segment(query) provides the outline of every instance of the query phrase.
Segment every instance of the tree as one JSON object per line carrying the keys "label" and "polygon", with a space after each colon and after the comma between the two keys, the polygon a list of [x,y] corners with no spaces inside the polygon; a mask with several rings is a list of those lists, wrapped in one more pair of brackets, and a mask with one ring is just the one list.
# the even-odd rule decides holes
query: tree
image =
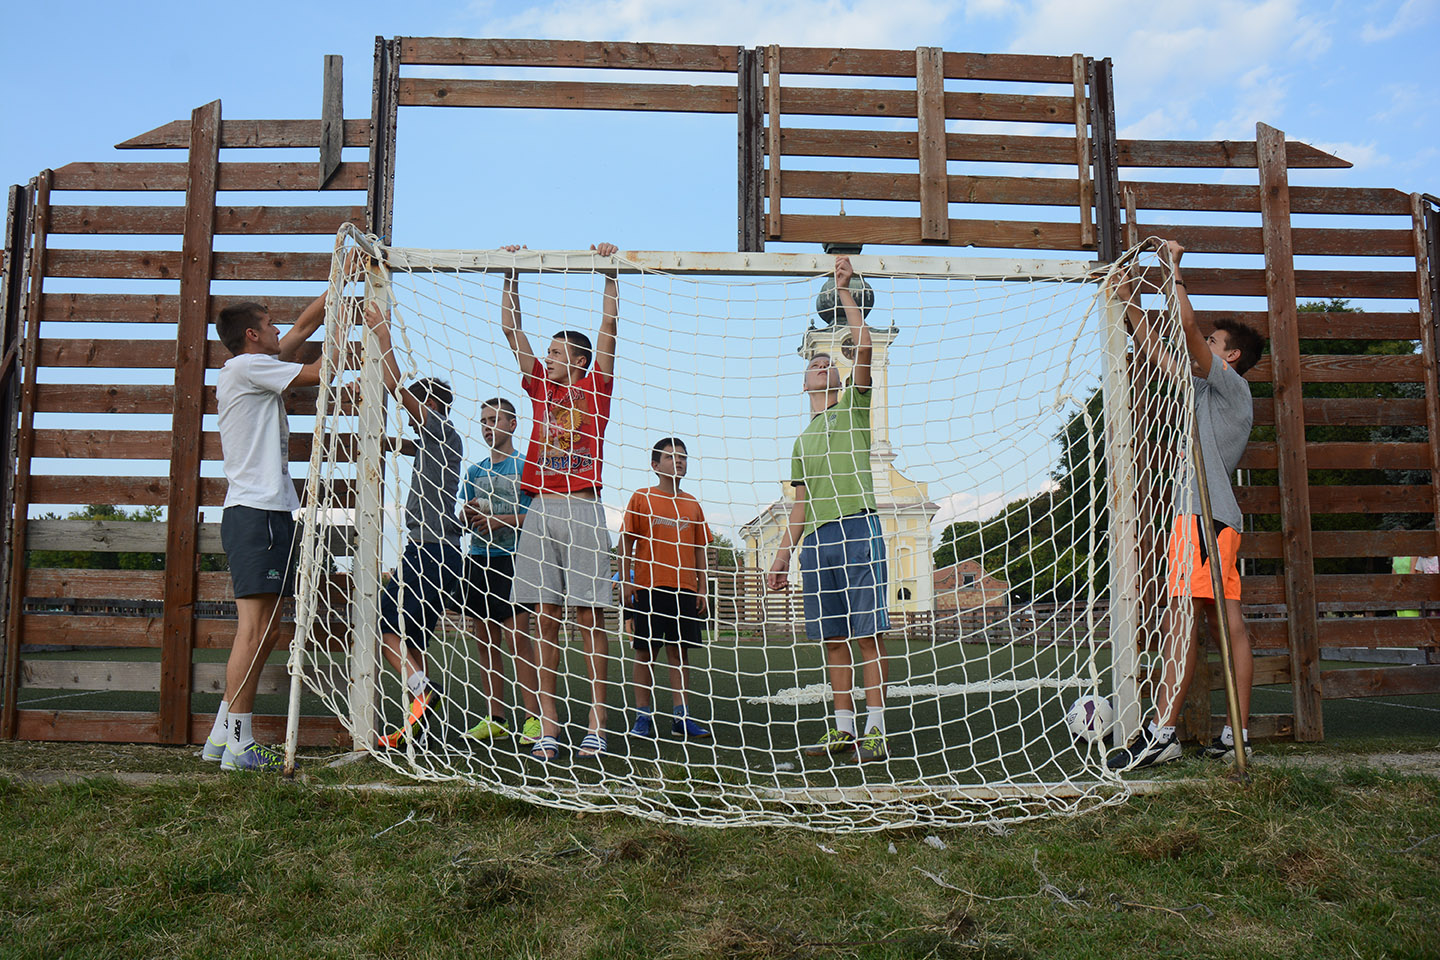
{"label": "tree", "polygon": [[[27,565],[32,568],[100,569],[121,570],[165,570],[165,554],[161,552],[129,552],[54,550],[32,550],[27,552]],[[69,514],[65,519],[74,520],[101,521],[164,522],[163,509],[156,506],[145,507],[129,514],[118,506],[105,504],[92,504]],[[223,554],[202,554],[200,565],[201,570],[210,571],[225,570],[229,567]],[[53,513],[47,513],[39,519],[57,520],[62,518]]]}

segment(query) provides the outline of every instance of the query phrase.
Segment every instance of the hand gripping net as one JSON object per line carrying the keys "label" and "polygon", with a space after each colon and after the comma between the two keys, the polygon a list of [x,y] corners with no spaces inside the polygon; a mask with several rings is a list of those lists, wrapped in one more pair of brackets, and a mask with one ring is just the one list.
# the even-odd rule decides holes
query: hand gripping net
{"label": "hand gripping net", "polygon": [[[1005,822],[1121,801],[1127,788],[1104,764],[1107,743],[1076,740],[1063,720],[1070,703],[1086,693],[1107,697],[1116,710],[1115,743],[1134,732],[1161,665],[1168,529],[1188,503],[1184,481],[1194,402],[1189,376],[1162,376],[1131,354],[1117,280],[1128,274],[1174,369],[1186,369],[1168,269],[1154,254],[1136,247],[1114,265],[857,256],[854,264],[874,293],[871,469],[886,562],[887,762],[804,756],[834,722],[823,644],[806,639],[797,559],[786,592],[763,586],[787,514],[792,445],[812,415],[800,385],[807,355],[831,349],[848,375],[844,324],[827,326],[814,305],[834,258],[791,254],[588,253],[418,250],[380,247],[347,229],[336,242],[334,291],[341,291],[346,254],[359,245],[377,257],[363,285],[366,299],[393,307],[391,329],[403,383],[438,376],[454,390],[449,417],[464,447],[460,476],[490,453],[479,422],[487,399],[508,398],[520,414],[513,447],[524,457],[536,419],[500,322],[504,270],[517,270],[522,327],[540,358],[560,329],[597,337],[606,271],[619,269],[614,400],[604,442],[602,500],[612,549],[631,493],[655,485],[650,449],[660,437],[681,437],[690,457],[682,489],[696,497],[717,540],[708,550],[709,602],[689,671],[689,714],[712,734],[707,739],[671,736],[671,675],[663,652],[654,661],[655,739],[627,735],[636,716],[631,635],[617,614],[618,573],[605,601],[601,655],[588,661],[572,611],[561,633],[555,679],[558,758],[541,763],[514,736],[475,740],[464,733],[493,711],[518,735],[525,713],[513,639],[485,653],[486,624],[468,609],[459,577],[402,563],[416,426],[384,388],[373,334],[365,333],[360,297],[332,298],[325,336],[346,362],[320,394],[305,502],[300,594],[291,670],[380,762],[423,781],[459,781],[540,804],[713,825],[769,824],[835,831]],[[421,726],[395,748],[379,749],[376,738],[400,724],[412,700],[400,676],[378,658],[384,591],[433,602],[431,631],[400,622],[404,642],[424,649],[425,671],[442,695]],[[592,670],[608,680],[605,755],[579,755],[592,704]],[[857,723],[867,724],[858,650],[852,643]],[[460,491],[448,490],[446,511],[461,516]]]}

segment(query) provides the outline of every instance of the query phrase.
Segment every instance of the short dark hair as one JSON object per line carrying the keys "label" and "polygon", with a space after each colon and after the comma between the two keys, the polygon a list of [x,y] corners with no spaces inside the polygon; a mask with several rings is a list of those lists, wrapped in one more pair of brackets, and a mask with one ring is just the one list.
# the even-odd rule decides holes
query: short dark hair
{"label": "short dark hair", "polygon": [[447,414],[453,401],[453,390],[447,382],[438,378],[431,377],[417,380],[408,387],[409,391],[422,405],[432,399],[438,402],[441,415]]}
{"label": "short dark hair", "polygon": [[248,329],[258,329],[268,315],[268,310],[264,305],[253,301],[247,301],[230,305],[221,310],[215,325],[218,336],[222,343],[233,355],[237,356],[244,352],[245,334]]}
{"label": "short dark hair", "polygon": [[658,463],[666,448],[677,448],[688,455],[688,449],[685,444],[680,438],[674,437],[667,437],[659,440],[655,443],[652,449],[652,466]]}
{"label": "short dark hair", "polygon": [[482,405],[482,411],[486,408],[494,408],[513,417],[517,417],[517,412],[513,403],[507,399],[498,397],[485,401]]}
{"label": "short dark hair", "polygon": [[1215,322],[1214,326],[1217,331],[1224,331],[1227,336],[1227,349],[1239,349],[1241,354],[1234,366],[1237,373],[1243,375],[1255,365],[1262,355],[1265,345],[1265,338],[1249,325],[1232,318],[1221,318]]}
{"label": "short dark hair", "polygon": [[584,355],[583,366],[588,367],[593,357],[593,349],[591,341],[586,334],[576,331],[565,330],[555,334],[554,339],[562,340]]}

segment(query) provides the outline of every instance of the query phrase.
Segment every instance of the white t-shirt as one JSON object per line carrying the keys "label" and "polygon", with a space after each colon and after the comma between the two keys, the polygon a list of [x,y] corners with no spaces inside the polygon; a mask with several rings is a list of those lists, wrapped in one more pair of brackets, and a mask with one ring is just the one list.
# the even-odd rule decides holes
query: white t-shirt
{"label": "white t-shirt", "polygon": [[222,368],[217,379],[218,424],[228,487],[224,507],[243,506],[264,510],[292,512],[300,506],[288,468],[288,419],[282,395],[303,368],[301,364],[283,361],[266,354],[246,353],[231,358]]}

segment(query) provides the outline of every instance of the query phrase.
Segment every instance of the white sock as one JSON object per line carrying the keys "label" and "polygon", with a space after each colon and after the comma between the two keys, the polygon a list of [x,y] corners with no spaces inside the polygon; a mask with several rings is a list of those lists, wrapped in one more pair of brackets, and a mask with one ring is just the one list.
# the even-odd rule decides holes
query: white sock
{"label": "white sock", "polygon": [[406,684],[413,697],[418,698],[424,694],[428,683],[428,677],[424,671],[419,671],[409,675],[406,681]]}
{"label": "white sock", "polygon": [[228,745],[232,754],[238,755],[255,742],[252,730],[253,713],[229,713],[229,730]]}
{"label": "white sock", "polygon": [[835,709],[835,725],[838,730],[848,733],[853,737],[856,731],[855,726],[855,713],[854,709],[848,710]]}
{"label": "white sock", "polygon": [[868,733],[873,730],[877,731],[883,736],[885,735],[884,712],[884,706],[880,707],[869,707],[867,711],[866,732]]}
{"label": "white sock", "polygon": [[1157,739],[1168,742],[1174,738],[1176,730],[1175,725],[1163,726],[1159,726],[1155,721],[1151,721],[1149,725],[1149,732]]}
{"label": "white sock", "polygon": [[1220,738],[1223,745],[1230,746],[1234,746],[1234,736],[1231,724],[1226,724],[1223,729]]}
{"label": "white sock", "polygon": [[223,700],[220,704],[208,738],[211,743],[225,743],[228,738],[229,703]]}

